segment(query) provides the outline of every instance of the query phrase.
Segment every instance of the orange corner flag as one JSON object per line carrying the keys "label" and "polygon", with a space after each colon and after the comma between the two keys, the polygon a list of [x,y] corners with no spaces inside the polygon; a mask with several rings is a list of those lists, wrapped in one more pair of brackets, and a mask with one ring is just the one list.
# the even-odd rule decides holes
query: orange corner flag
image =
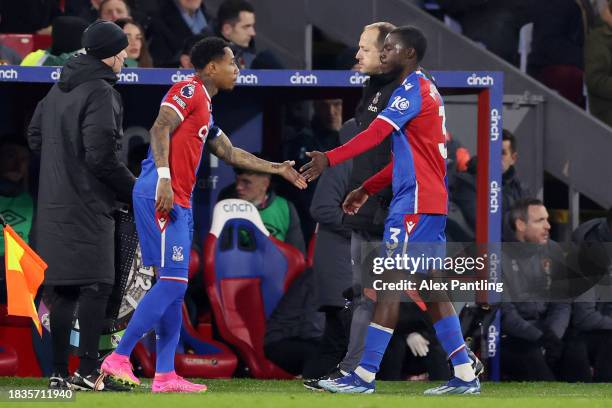
{"label": "orange corner flag", "polygon": [[40,286],[44,279],[44,272],[47,267],[47,265],[23,240],[9,225],[5,225],[4,230],[6,275],[8,310],[8,315],[31,317],[38,331],[40,336],[42,336],[42,328],[34,302],[34,299]]}

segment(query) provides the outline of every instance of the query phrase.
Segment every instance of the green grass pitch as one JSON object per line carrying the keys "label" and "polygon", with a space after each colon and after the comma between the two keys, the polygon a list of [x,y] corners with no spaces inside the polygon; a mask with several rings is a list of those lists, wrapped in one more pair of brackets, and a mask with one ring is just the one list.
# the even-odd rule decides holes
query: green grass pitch
{"label": "green grass pitch", "polygon": [[81,392],[76,394],[74,402],[27,402],[9,403],[5,398],[7,389],[45,388],[46,380],[1,377],[0,386],[4,393],[0,406],[29,407],[40,408],[47,405],[51,407],[75,407],[150,408],[161,407],[184,408],[317,408],[321,407],[340,408],[442,408],[446,407],[457,408],[483,407],[490,408],[521,408],[532,407],[543,408],[590,407],[612,407],[612,384],[519,383],[484,383],[481,396],[425,397],[420,394],[435,383],[378,382],[376,393],[371,395],[338,395],[308,391],[302,385],[300,381],[282,381],[242,379],[201,381],[209,386],[208,392],[201,395],[173,394],[153,395],[148,387],[139,388],[130,393]]}

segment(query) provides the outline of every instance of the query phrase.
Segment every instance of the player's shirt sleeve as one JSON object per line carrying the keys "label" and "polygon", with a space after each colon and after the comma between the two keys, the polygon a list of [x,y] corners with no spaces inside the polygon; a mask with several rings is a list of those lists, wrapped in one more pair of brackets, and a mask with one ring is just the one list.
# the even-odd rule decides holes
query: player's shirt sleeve
{"label": "player's shirt sleeve", "polygon": [[399,130],[405,126],[410,120],[417,116],[421,109],[422,100],[420,92],[420,84],[418,78],[413,77],[411,80],[406,79],[394,92],[390,98],[387,107],[376,117],[390,123],[395,130]]}
{"label": "player's shirt sleeve", "polygon": [[209,130],[206,141],[208,142],[213,140],[219,136],[222,132],[221,128],[215,124],[214,119],[212,113],[210,116],[210,125]]}
{"label": "player's shirt sleeve", "polygon": [[363,187],[369,195],[373,195],[377,193],[387,186],[392,183],[393,167],[393,159],[392,161],[376,174],[372,176],[363,183]]}
{"label": "player's shirt sleeve", "polygon": [[196,98],[196,84],[192,83],[186,83],[177,83],[171,88],[163,99],[161,105],[169,107],[175,111],[183,122],[187,116],[188,116],[197,108],[201,98]]}
{"label": "player's shirt sleeve", "polygon": [[392,126],[387,122],[376,118],[369,126],[369,127],[354,137],[346,143],[330,151],[325,152],[330,166],[334,166],[361,154],[366,151],[371,149],[379,144],[387,137],[392,134],[393,130]]}

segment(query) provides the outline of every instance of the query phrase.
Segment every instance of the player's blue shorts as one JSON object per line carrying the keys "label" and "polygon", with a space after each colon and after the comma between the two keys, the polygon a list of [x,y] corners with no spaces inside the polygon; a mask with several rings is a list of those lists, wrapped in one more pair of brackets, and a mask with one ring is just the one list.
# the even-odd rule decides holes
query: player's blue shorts
{"label": "player's blue shorts", "polygon": [[[420,267],[415,268],[415,272],[426,274],[432,269],[439,269],[434,267],[442,262],[446,254],[446,239],[445,232],[447,215],[434,214],[391,214],[386,218],[383,241],[383,256],[395,258],[397,254],[403,257],[404,253],[410,258],[421,258]],[[433,261],[427,258],[438,259],[438,263]]]}
{"label": "player's blue shorts", "polygon": [[192,209],[174,205],[171,216],[166,219],[157,220],[155,213],[155,200],[141,197],[133,196],[135,218],[143,260],[144,266],[156,266],[160,271],[160,276],[174,278],[187,282],[190,251],[193,233],[193,224]]}

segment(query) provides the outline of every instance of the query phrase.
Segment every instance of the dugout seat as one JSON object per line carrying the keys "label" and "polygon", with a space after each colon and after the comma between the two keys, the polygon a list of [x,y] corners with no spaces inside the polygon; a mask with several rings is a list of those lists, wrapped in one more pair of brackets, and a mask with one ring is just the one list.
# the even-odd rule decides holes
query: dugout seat
{"label": "dugout seat", "polygon": [[12,49],[22,58],[31,52],[40,49],[46,49],[50,47],[52,40],[50,35],[28,34],[0,34],[0,43]]}
{"label": "dugout seat", "polygon": [[271,314],[293,280],[305,270],[305,259],[299,250],[272,237],[264,226],[256,208],[247,201],[231,199],[220,201],[214,208],[211,228],[204,244],[204,282],[219,333],[224,340],[236,348],[240,356],[248,367],[252,376],[258,378],[290,379],[294,377],[266,359],[263,351],[266,321]]}
{"label": "dugout seat", "polygon": [[[190,322],[187,309],[183,303],[182,315],[183,323],[175,357],[175,370],[178,375],[189,378],[231,378],[238,364],[238,360],[236,356],[226,345],[211,339],[205,338],[198,334]],[[133,357],[140,363],[135,366],[140,366],[145,377],[153,378],[155,371],[155,343],[149,335],[137,344],[134,350]]]}
{"label": "dugout seat", "polygon": [[[5,375],[11,375],[21,377],[40,377],[42,372],[35,353],[32,341],[33,332],[33,328],[32,320],[28,317],[8,316],[6,305],[0,303],[0,340],[2,344],[0,348],[5,351],[0,352],[0,376]],[[2,374],[8,371],[14,370],[14,374]],[[9,364],[9,368],[4,366]]]}
{"label": "dugout seat", "polygon": [[17,373],[19,365],[18,364],[18,358],[17,354],[14,349],[8,346],[0,345],[0,376],[15,376]]}

